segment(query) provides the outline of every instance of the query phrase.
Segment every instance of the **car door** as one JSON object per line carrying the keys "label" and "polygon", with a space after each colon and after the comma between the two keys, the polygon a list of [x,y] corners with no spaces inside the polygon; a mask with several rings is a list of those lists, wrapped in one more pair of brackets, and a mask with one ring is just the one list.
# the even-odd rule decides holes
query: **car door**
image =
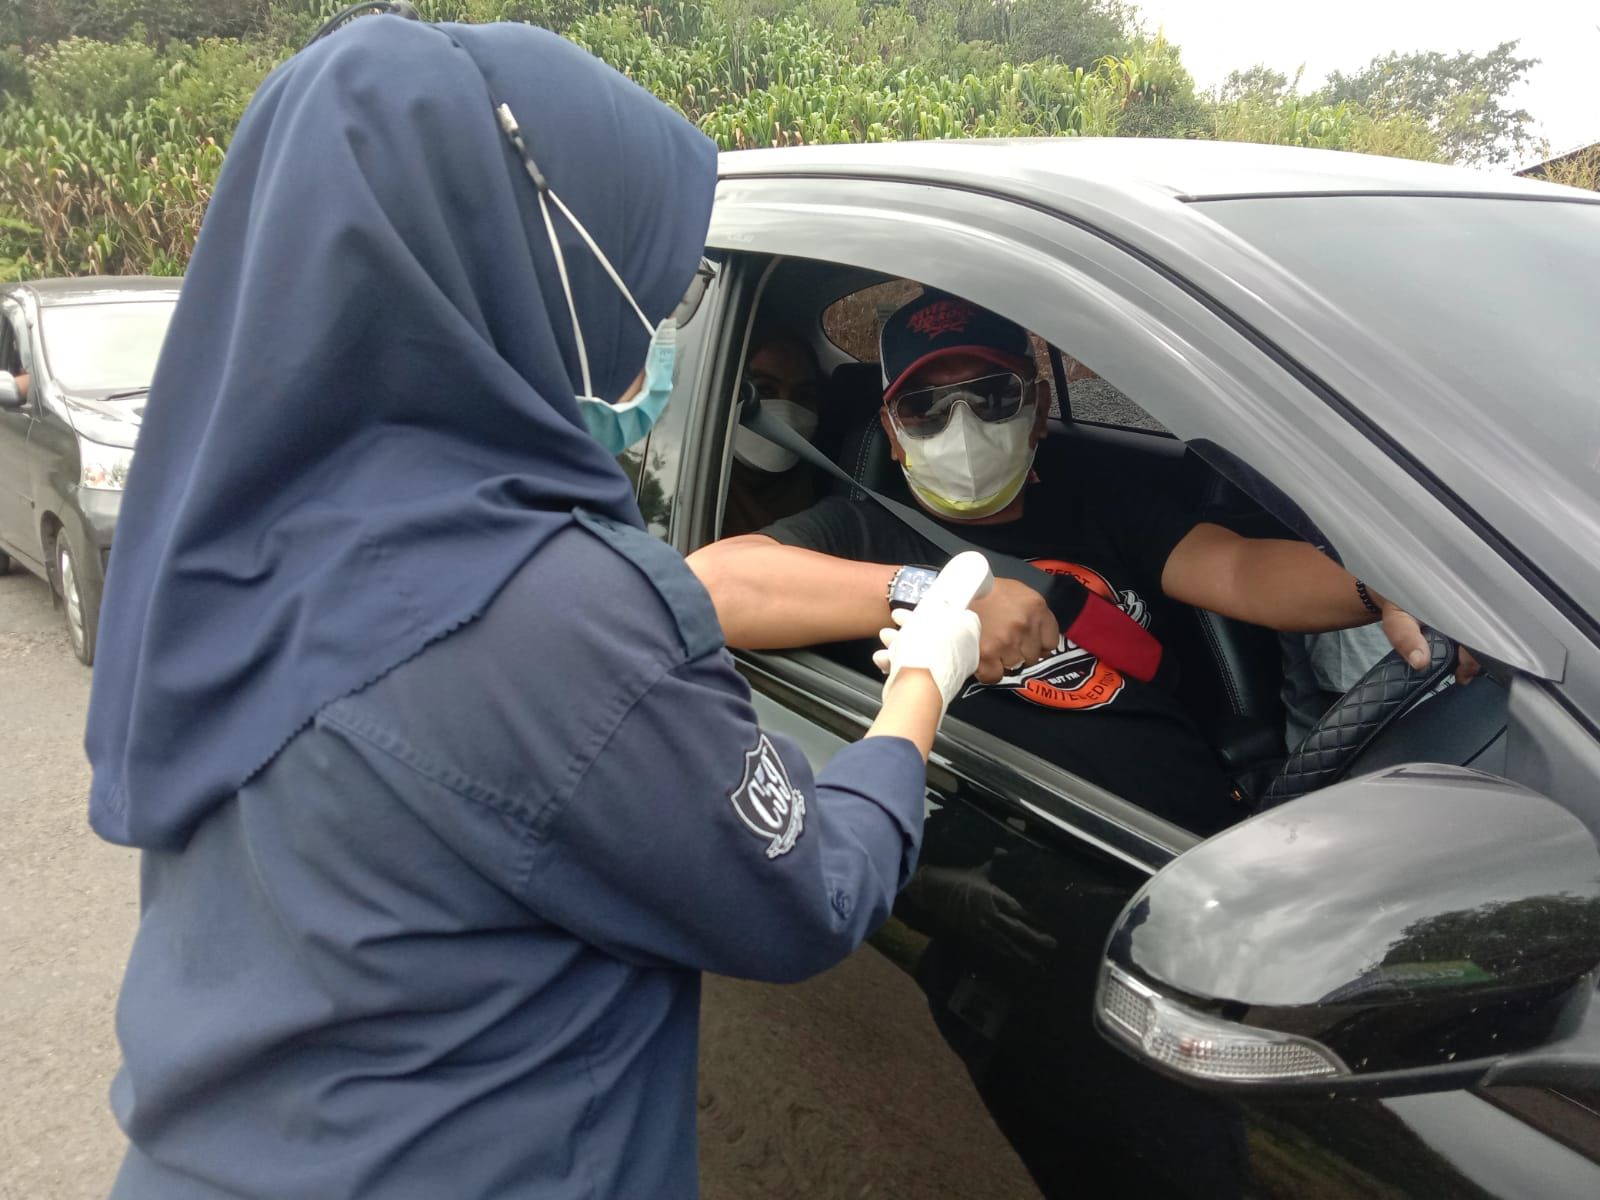
{"label": "car door", "polygon": [[[32,475],[29,440],[37,409],[36,395],[20,406],[0,408],[0,541],[8,552],[36,560],[40,557],[33,524]],[[31,371],[32,355],[21,307],[11,296],[0,299],[0,368],[11,370],[18,366]]]}
{"label": "car door", "polygon": [[[1089,989],[1109,924],[1139,884],[1196,839],[1124,801],[954,720],[944,730],[929,772],[929,824],[922,871],[940,873],[938,888],[903,906],[879,942],[923,982],[942,1030],[964,1059],[996,1117],[1050,1194],[1079,1194],[1087,1172],[1101,1181],[1099,1194],[1302,1195],[1313,1178],[1318,1196],[1579,1194],[1600,1181],[1600,1168],[1519,1117],[1466,1093],[1314,1106],[1245,1105],[1196,1093],[1153,1075],[1091,1035]],[[1425,553],[1408,560],[1405,584],[1415,594],[1473,594],[1455,633],[1529,676],[1549,676],[1558,622],[1504,565],[1472,543],[1456,517],[1400,466],[1378,455],[1297,376],[1188,290],[1084,226],[1000,198],[906,182],[778,178],[724,180],[709,241],[731,255],[715,319],[699,333],[706,351],[670,424],[651,442],[672,482],[667,536],[686,552],[712,537],[725,476],[733,385],[752,297],[770,255],[820,258],[943,287],[1001,312],[1054,342],[1080,347],[1094,368],[1191,444],[1221,447],[1262,470],[1380,579],[1414,541],[1455,547],[1449,564]],[[874,684],[810,652],[739,655],[767,720],[805,738],[820,756],[864,730],[877,703]],[[975,921],[957,898],[999,893],[1022,911],[1024,924],[1055,943],[1048,955]],[[1517,1153],[1484,1156],[1482,1137],[1518,1133]],[[1482,613],[1524,614],[1520,643]],[[1370,538],[1407,513],[1399,548]]]}

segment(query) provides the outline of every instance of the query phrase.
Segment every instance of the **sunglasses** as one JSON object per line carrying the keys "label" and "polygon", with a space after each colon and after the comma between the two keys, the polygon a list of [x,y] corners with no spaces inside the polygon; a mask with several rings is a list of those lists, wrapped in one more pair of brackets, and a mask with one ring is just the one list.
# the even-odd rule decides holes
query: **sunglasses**
{"label": "sunglasses", "polygon": [[687,324],[697,312],[709,288],[717,273],[717,265],[708,258],[702,255],[688,290],[671,315],[680,328]]}
{"label": "sunglasses", "polygon": [[991,423],[1008,421],[1034,405],[1037,394],[1036,388],[1013,373],[1002,373],[971,380],[899,393],[888,404],[890,414],[900,432],[907,437],[924,438],[936,435],[947,427],[957,404],[963,404],[977,419]]}

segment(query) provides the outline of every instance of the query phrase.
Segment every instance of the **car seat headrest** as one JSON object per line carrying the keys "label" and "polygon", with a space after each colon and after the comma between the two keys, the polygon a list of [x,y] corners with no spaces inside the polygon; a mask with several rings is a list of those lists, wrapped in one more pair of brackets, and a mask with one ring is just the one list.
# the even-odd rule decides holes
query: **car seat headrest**
{"label": "car seat headrest", "polygon": [[[827,426],[831,417],[836,423],[838,439],[830,444],[829,453],[845,472],[864,486],[880,492],[895,495],[904,490],[903,477],[890,456],[887,438],[882,429],[879,417],[882,400],[881,371],[876,363],[846,363],[833,372],[829,395],[824,407],[823,425]],[[859,492],[851,492],[855,498],[865,498]],[[844,491],[842,483],[836,490]]]}

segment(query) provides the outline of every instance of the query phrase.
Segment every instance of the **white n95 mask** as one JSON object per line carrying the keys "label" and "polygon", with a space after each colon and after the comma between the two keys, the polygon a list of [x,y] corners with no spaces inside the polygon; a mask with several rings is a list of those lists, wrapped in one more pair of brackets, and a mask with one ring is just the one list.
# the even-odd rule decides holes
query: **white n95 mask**
{"label": "white n95 mask", "polygon": [[[763,437],[741,424],[736,430],[734,440],[734,456],[737,461],[756,470],[769,473],[783,473],[799,463],[798,454]],[[773,397],[760,400],[761,410],[809,441],[817,430],[818,416],[814,410],[789,400]]]}
{"label": "white n95 mask", "polygon": [[907,482],[916,497],[933,512],[959,521],[984,518],[1002,510],[1017,496],[1027,479],[1035,456],[1031,441],[1034,408],[1027,404],[1015,417],[999,422],[984,422],[973,414],[965,403],[957,403],[944,430],[925,438],[908,437],[896,427],[905,460],[903,468]]}

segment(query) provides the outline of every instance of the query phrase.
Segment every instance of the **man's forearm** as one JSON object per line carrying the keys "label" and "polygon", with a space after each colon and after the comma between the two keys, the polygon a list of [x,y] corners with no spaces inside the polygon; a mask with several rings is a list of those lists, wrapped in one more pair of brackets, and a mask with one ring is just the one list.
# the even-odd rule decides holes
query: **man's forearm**
{"label": "man's forearm", "polygon": [[1172,553],[1163,576],[1163,590],[1175,599],[1244,621],[1286,632],[1319,632],[1365,625],[1377,619],[1361,602],[1352,575],[1310,544],[1280,539],[1247,539],[1213,524],[1198,525]]}
{"label": "man's forearm", "polygon": [[688,556],[687,563],[710,593],[728,646],[741,649],[781,649],[874,636],[890,622],[886,588],[898,566],[851,561],[780,543],[764,535],[752,534],[713,543]]}
{"label": "man's forearm", "polygon": [[1356,589],[1356,580],[1349,572],[1309,544],[1284,540],[1266,539],[1251,541],[1248,577],[1251,581],[1241,592],[1241,613],[1231,615],[1284,632],[1321,632],[1363,626],[1378,618],[1362,604]]}
{"label": "man's forearm", "polygon": [[[1173,599],[1238,619],[1286,632],[1316,633],[1365,625],[1381,619],[1386,638],[1414,669],[1423,670],[1430,661],[1430,647],[1416,618],[1373,591],[1367,596],[1381,612],[1381,618],[1362,601],[1354,576],[1307,543],[1273,539],[1247,539],[1213,524],[1200,524],[1181,540],[1169,557],[1162,575],[1162,590]],[[1476,659],[1463,647],[1456,672],[1457,681],[1464,684],[1480,671]]]}

